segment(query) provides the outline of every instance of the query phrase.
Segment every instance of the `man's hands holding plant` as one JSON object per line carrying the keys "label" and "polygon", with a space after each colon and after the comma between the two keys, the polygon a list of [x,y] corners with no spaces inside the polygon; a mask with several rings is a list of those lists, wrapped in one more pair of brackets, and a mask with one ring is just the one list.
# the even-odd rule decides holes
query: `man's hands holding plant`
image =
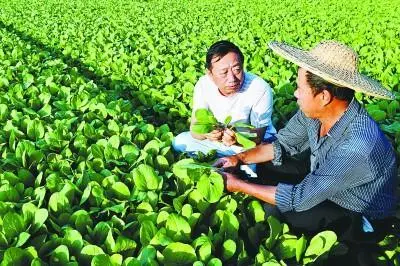
{"label": "man's hands holding plant", "polygon": [[230,116],[226,117],[224,123],[218,122],[211,111],[207,109],[198,109],[195,113],[195,121],[191,127],[191,131],[196,134],[203,135],[206,139],[214,141],[220,141],[227,146],[231,146],[237,143],[241,145],[246,149],[256,146],[256,143],[250,139],[257,137],[257,133],[250,133],[238,132],[236,128],[244,128],[253,129],[254,127],[250,125],[244,123],[238,122],[231,124],[232,117]]}
{"label": "man's hands holding plant", "polygon": [[220,128],[204,134],[205,138],[212,141],[221,141],[224,145],[229,146],[233,145],[237,143],[236,138],[235,132],[228,128],[223,129],[221,128]]}
{"label": "man's hands holding plant", "polygon": [[236,136],[235,132],[232,130],[228,128],[225,128],[223,132],[222,139],[222,143],[227,146],[229,146],[233,145],[237,143]]}
{"label": "man's hands holding plant", "polygon": [[[192,124],[191,129],[195,134],[202,134],[206,139],[214,141],[221,141],[224,145],[229,146],[233,145],[237,143],[241,145],[246,149],[252,148],[256,146],[255,142],[251,140],[258,136],[256,133],[250,133],[238,132],[238,128],[243,128],[252,129],[255,127],[244,123],[238,122],[231,124],[232,117],[228,116],[224,121],[224,123],[218,122],[211,111],[207,109],[198,109],[195,113],[195,123]],[[213,167],[220,168],[220,174],[224,177],[226,184],[226,189],[231,192],[239,192],[244,181],[234,174],[239,166],[241,162],[238,156],[234,155],[235,156],[221,158],[214,163]]]}
{"label": "man's hands holding plant", "polygon": [[206,139],[213,141],[220,141],[222,139],[223,131],[220,129],[216,129],[208,133],[205,133],[204,136]]}

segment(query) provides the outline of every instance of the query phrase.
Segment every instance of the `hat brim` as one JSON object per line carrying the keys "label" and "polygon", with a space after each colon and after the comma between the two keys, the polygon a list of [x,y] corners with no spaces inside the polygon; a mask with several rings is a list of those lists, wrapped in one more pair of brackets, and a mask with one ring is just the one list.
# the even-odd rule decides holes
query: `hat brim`
{"label": "hat brim", "polygon": [[390,91],[385,88],[378,82],[366,76],[359,73],[352,73],[352,75],[346,75],[338,76],[338,73],[315,57],[308,51],[285,44],[274,41],[269,43],[269,47],[276,53],[295,64],[318,76],[319,76],[327,81],[339,86],[344,87],[373,96],[384,99],[395,99],[395,95]]}

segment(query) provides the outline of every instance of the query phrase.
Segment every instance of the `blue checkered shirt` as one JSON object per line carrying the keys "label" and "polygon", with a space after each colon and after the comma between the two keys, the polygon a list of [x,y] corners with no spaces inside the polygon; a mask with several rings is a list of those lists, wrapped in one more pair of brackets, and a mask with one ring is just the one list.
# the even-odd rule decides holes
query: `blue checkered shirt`
{"label": "blue checkered shirt", "polygon": [[377,124],[360,105],[357,101],[353,100],[349,105],[345,113],[334,125],[325,137],[319,137],[320,124],[319,120],[307,118],[301,111],[297,112],[288,123],[277,135],[277,139],[274,143],[274,158],[272,162],[276,165],[282,164],[284,152],[293,155],[311,148],[311,171],[300,184],[294,185],[278,183],[275,199],[278,207],[282,212],[307,210],[326,200],[330,200],[344,208],[360,213],[370,219],[383,218],[394,214],[396,203],[396,166],[394,150],[389,142]]}

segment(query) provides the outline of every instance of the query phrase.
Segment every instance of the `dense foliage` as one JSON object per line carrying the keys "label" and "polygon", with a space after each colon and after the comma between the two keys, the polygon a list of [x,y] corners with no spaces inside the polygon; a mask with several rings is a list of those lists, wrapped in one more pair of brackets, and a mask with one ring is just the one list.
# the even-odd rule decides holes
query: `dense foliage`
{"label": "dense foliage", "polygon": [[[377,100],[359,94],[357,98],[381,126],[400,155],[400,32],[400,1],[326,1],[255,0],[247,1],[163,1],[92,0],[46,1],[9,0],[0,2],[0,205],[0,257],[3,265],[77,265],[158,265],[181,265],[262,264],[267,261],[277,264],[306,264],[345,251],[345,247],[337,242],[336,235],[329,231],[310,237],[293,234],[288,227],[272,217],[265,219],[265,213],[260,202],[244,195],[224,193],[222,177],[207,167],[193,167],[193,161],[173,154],[170,144],[174,134],[188,129],[193,88],[196,81],[204,72],[205,50],[216,40],[229,39],[243,49],[246,69],[264,78],[274,89],[274,123],[280,129],[297,109],[293,96],[297,67],[273,54],[266,46],[270,40],[279,40],[309,49],[322,39],[336,39],[353,47],[360,56],[360,71],[379,80],[398,95],[395,101]],[[375,254],[379,261],[389,260],[399,266],[398,238],[389,235],[380,245],[384,254]]]}

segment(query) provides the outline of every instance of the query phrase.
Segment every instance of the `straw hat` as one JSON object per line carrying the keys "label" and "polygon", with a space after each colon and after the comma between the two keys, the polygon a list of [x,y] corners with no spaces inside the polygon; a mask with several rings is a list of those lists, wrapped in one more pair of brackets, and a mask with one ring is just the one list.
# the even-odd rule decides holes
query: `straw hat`
{"label": "straw hat", "polygon": [[275,52],[281,56],[320,77],[338,86],[353,89],[353,90],[377,97],[387,99],[394,99],[395,95],[390,91],[386,89],[378,82],[358,72],[358,57],[354,50],[345,45],[335,41],[322,41],[309,51],[307,51],[274,41],[269,43],[269,47]]}

